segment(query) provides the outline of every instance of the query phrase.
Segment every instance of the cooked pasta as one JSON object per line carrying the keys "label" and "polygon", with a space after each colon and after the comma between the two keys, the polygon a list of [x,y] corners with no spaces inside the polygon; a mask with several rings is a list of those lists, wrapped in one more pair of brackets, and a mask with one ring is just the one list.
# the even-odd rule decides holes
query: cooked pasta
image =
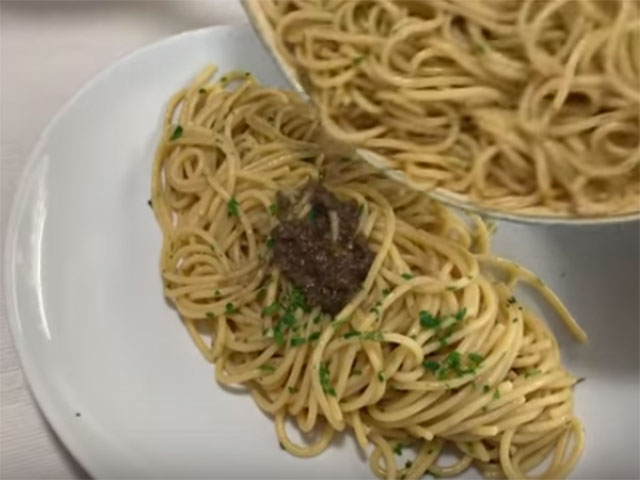
{"label": "cooked pasta", "polygon": [[[556,339],[543,321],[514,298],[514,289],[520,280],[537,287],[580,341],[586,337],[557,297],[530,272],[490,253],[490,231],[478,217],[466,220],[419,193],[407,190],[360,161],[325,154],[314,139],[323,132],[314,113],[296,95],[259,85],[249,73],[231,72],[214,82],[215,67],[208,68],[170,101],[152,173],[152,206],[164,236],[161,265],[165,296],[176,306],[192,339],[207,360],[215,363],[216,380],[224,385],[246,385],[258,406],[274,418],[277,437],[284,449],[299,457],[315,456],[327,449],[336,433],[350,430],[369,457],[372,471],[381,478],[420,478],[425,472],[452,477],[473,464],[489,477],[523,478],[550,457],[542,477],[562,478],[571,470],[583,451],[584,432],[573,411],[573,386],[577,379],[563,368]],[[278,192],[298,192],[301,199],[297,218],[314,223],[304,193],[310,184],[323,186],[329,197],[357,212],[357,230],[372,253],[365,278],[335,316],[324,313],[278,267],[274,259],[276,232],[282,221]],[[317,432],[317,441],[303,446],[293,441],[287,431],[288,419],[302,432]],[[343,216],[329,214],[330,242],[341,241]],[[458,453],[457,463],[444,467],[438,460],[449,446]]]}
{"label": "cooked pasta", "polygon": [[640,2],[633,0],[397,0],[256,0],[249,2],[261,17],[282,59],[293,68],[320,113],[324,128],[336,139],[377,156],[384,168],[401,172],[413,187],[424,189],[439,188],[484,207],[530,215],[577,217],[596,217],[640,211]]}

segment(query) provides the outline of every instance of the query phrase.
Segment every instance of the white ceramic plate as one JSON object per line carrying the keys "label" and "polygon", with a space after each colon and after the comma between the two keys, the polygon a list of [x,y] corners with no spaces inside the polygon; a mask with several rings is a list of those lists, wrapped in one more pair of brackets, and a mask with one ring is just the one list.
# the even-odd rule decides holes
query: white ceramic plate
{"label": "white ceramic plate", "polygon": [[[5,291],[16,345],[34,393],[51,424],[81,463],[93,476],[105,478],[213,478],[363,478],[371,475],[351,436],[340,438],[324,455],[313,459],[297,459],[280,450],[271,420],[257,409],[248,395],[224,390],[214,382],[212,370],[191,343],[175,311],[164,301],[158,270],[160,234],[147,203],[152,159],[163,111],[170,96],[189,81],[208,62],[217,62],[223,69],[251,69],[265,84],[286,84],[266,51],[248,28],[215,28],[175,36],[128,56],[93,80],[54,118],[36,146],[19,189],[10,222],[4,268]],[[500,224],[495,250],[536,270],[565,300],[592,338],[587,346],[577,345],[561,328],[557,328],[567,365],[578,375],[588,379],[576,388],[576,407],[586,426],[587,448],[572,477],[576,479],[638,478],[639,335],[638,288],[638,227],[632,224],[580,230]]]}

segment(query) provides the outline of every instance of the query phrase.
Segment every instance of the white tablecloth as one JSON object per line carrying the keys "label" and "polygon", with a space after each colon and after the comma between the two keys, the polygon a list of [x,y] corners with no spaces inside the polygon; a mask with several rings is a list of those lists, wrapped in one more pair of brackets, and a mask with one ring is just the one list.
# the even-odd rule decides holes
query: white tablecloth
{"label": "white tablecloth", "polygon": [[[4,253],[5,230],[17,181],[39,134],[58,109],[90,78],[128,52],[167,36],[187,30],[218,24],[236,24],[246,22],[241,6],[234,0],[162,0],[112,1],[96,0],[64,1],[0,0],[0,152],[1,168],[0,210],[1,246]],[[86,478],[87,474],[72,458],[44,420],[29,391],[13,345],[7,322],[4,298],[0,295],[0,465],[0,478]]]}

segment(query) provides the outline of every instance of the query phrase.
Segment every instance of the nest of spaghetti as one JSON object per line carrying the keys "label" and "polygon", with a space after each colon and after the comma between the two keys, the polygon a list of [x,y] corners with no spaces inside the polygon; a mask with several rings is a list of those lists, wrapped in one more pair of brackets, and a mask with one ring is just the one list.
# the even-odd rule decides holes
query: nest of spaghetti
{"label": "nest of spaghetti", "polygon": [[[562,478],[572,469],[583,449],[583,430],[573,411],[573,386],[578,380],[563,368],[558,343],[543,320],[513,297],[518,282],[529,283],[543,295],[580,340],[585,336],[555,295],[531,272],[490,252],[491,229],[479,217],[463,217],[375,171],[361,161],[345,157],[325,141],[318,116],[294,94],[262,86],[247,72],[231,72],[214,81],[215,67],[209,67],[170,101],[153,169],[152,205],[163,234],[161,265],[165,296],[174,304],[197,348],[214,365],[217,382],[246,387],[259,407],[273,417],[280,446],[295,456],[306,457],[321,454],[341,432],[350,431],[368,454],[372,471],[381,478],[420,478],[423,474],[454,475],[473,465],[489,477],[523,478],[546,461],[543,478]],[[314,441],[304,444],[291,439],[288,422],[303,433],[315,432]],[[444,467],[439,460],[446,449],[456,452],[456,461]]]}
{"label": "nest of spaghetti", "polygon": [[459,0],[385,1],[266,0],[253,2],[255,10],[266,19],[262,25],[282,58],[297,74],[333,138],[378,155],[380,164],[401,173],[412,185],[422,189],[438,188],[481,207],[527,215],[555,217],[601,217],[640,212],[640,2],[624,0],[521,0],[477,1]]}

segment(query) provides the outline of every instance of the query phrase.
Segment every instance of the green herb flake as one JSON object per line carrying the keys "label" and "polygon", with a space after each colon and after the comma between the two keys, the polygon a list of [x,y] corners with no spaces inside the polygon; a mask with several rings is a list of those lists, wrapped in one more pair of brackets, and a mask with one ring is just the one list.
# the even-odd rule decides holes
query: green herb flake
{"label": "green herb flake", "polygon": [[430,360],[425,360],[421,363],[425,369],[429,370],[434,373],[438,371],[440,367],[440,363]]}
{"label": "green herb flake", "polygon": [[206,317],[210,319],[215,319],[216,317],[214,313],[209,311],[207,312],[206,313]]}
{"label": "green herb flake", "polygon": [[405,468],[407,469],[411,468],[413,464],[411,460],[407,460],[405,463]]}
{"label": "green herb flake", "polygon": [[183,132],[183,128],[181,125],[177,125],[174,130],[170,138],[171,141],[176,140],[182,136]]}
{"label": "green herb flake", "polygon": [[376,331],[372,331],[364,332],[362,334],[362,338],[363,340],[380,342],[384,341],[384,336],[382,332],[378,330],[374,330]]}
{"label": "green herb flake", "polygon": [[263,317],[267,316],[271,316],[277,312],[281,307],[280,303],[276,301],[262,310],[262,315]]}
{"label": "green herb flake", "polygon": [[404,446],[402,443],[398,443],[394,446],[393,451],[396,455],[402,455],[402,453]]}
{"label": "green herb flake", "polygon": [[239,213],[239,204],[235,197],[231,197],[227,204],[227,211],[229,216],[235,216],[237,217]]}
{"label": "green herb flake", "polygon": [[512,323],[515,323],[519,320],[517,318],[513,318],[512,321]]}
{"label": "green herb flake", "polygon": [[381,291],[383,292],[381,292],[384,297],[388,296],[391,292],[392,291],[388,288],[386,288]]}
{"label": "green herb flake", "polygon": [[330,371],[328,365],[325,363],[321,363],[319,370],[319,379],[324,392],[331,396],[336,396],[336,392],[330,383]]}
{"label": "green herb flake", "polygon": [[541,373],[540,370],[536,369],[530,369],[525,372],[525,378],[529,378],[533,376],[537,375]]}
{"label": "green herb flake", "polygon": [[307,313],[311,310],[307,303],[303,293],[300,289],[296,288],[292,288],[290,295],[291,308],[295,310],[299,308],[304,312]]}
{"label": "green herb flake", "polygon": [[238,310],[234,305],[234,304],[230,302],[225,305],[225,312],[228,314],[233,314],[238,312]]}
{"label": "green herb flake", "polygon": [[279,323],[277,323],[274,328],[273,339],[274,337],[274,342],[279,346],[283,346],[284,344],[284,335],[282,331],[282,325]]}
{"label": "green herb flake", "polygon": [[150,199],[148,200],[147,201],[147,205],[152,208],[153,208],[152,200]]}
{"label": "green herb flake", "polygon": [[494,392],[493,399],[497,400],[497,399],[501,398],[501,396],[500,391],[496,388]]}
{"label": "green herb flake", "polygon": [[266,244],[267,248],[271,249],[274,247],[275,243],[275,239],[271,236],[269,236],[266,241]]}
{"label": "green herb flake", "polygon": [[366,55],[361,55],[359,56],[354,58],[353,60],[353,64],[356,65],[356,66],[361,64],[366,59]]}
{"label": "green herb flake", "polygon": [[304,338],[299,337],[295,337],[291,339],[290,344],[293,347],[301,346],[301,345],[305,344],[307,340]]}
{"label": "green herb flake", "polygon": [[410,273],[404,273],[400,276],[404,279],[407,280],[411,280],[413,277],[414,276]]}
{"label": "green herb flake", "polygon": [[258,366],[259,370],[266,372],[273,372],[275,371],[275,367],[271,365],[267,364],[263,364],[263,365]]}
{"label": "green herb flake", "polygon": [[488,385],[484,385],[482,390],[485,394],[489,392],[490,390],[490,386]]}
{"label": "green herb flake", "polygon": [[265,298],[266,296],[267,291],[264,287],[259,290],[257,295],[257,299],[261,300]]}
{"label": "green herb flake", "polygon": [[343,335],[343,338],[347,339],[361,336],[361,332],[352,330],[348,332]]}
{"label": "green herb flake", "polygon": [[464,319],[467,313],[467,309],[468,308],[464,307],[463,308],[454,314],[453,316],[456,321],[459,322]]}
{"label": "green herb flake", "polygon": [[198,92],[201,94],[202,94],[206,93],[206,89],[202,88],[199,88]]}
{"label": "green herb flake", "polygon": [[379,371],[377,375],[377,377],[380,382],[384,382],[385,380],[385,375],[384,371]]}
{"label": "green herb flake", "polygon": [[311,222],[315,222],[317,220],[318,214],[317,210],[315,208],[311,208],[310,212],[309,210],[308,218]]}
{"label": "green herb flake", "polygon": [[289,385],[288,390],[290,394],[294,394],[298,392],[298,389],[294,387],[290,386]]}
{"label": "green herb flake", "polygon": [[319,315],[315,315],[317,316],[313,317],[313,321],[314,325],[318,325],[322,320],[322,317]]}
{"label": "green herb flake", "polygon": [[309,342],[316,341],[318,340],[320,336],[320,332],[313,332],[308,338],[308,340]]}
{"label": "green herb flake", "polygon": [[271,204],[268,208],[270,215],[275,216],[277,215],[277,205],[275,204]]}
{"label": "green herb flake", "polygon": [[472,352],[467,355],[469,360],[476,366],[480,365],[484,360],[483,356],[477,353]]}
{"label": "green herb flake", "polygon": [[512,305],[512,304],[516,303],[516,298],[513,296],[512,296],[507,299],[507,303],[508,305]]}
{"label": "green herb flake", "polygon": [[439,316],[433,316],[430,312],[426,311],[419,311],[419,320],[422,327],[426,329],[434,329],[439,328],[442,320]]}

